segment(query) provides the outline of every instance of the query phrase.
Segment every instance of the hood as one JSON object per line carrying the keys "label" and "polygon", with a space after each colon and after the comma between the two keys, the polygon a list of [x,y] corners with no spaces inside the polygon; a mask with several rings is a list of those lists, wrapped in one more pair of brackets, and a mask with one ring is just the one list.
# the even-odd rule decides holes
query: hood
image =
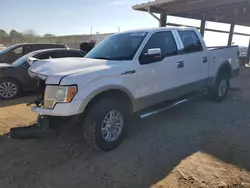
{"label": "hood", "polygon": [[67,75],[70,75],[75,74],[81,72],[86,72],[90,71],[95,70],[103,66],[106,66],[107,60],[102,60],[83,58],[59,58],[57,59],[40,60],[33,62],[33,63],[29,69],[29,73],[31,77],[38,77],[44,80],[51,76],[55,78],[56,80],[57,81],[54,81],[59,83],[61,78]]}

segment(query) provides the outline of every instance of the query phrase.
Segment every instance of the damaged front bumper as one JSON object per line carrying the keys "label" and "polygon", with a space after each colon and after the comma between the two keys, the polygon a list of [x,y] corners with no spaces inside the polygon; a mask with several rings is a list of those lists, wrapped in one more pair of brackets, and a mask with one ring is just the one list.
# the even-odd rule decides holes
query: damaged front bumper
{"label": "damaged front bumper", "polygon": [[44,109],[43,107],[39,106],[32,107],[32,111],[38,113],[39,115],[56,116],[71,116],[76,115],[82,112],[79,110],[81,109],[82,101],[80,100],[74,100],[69,103],[57,103],[53,109]]}

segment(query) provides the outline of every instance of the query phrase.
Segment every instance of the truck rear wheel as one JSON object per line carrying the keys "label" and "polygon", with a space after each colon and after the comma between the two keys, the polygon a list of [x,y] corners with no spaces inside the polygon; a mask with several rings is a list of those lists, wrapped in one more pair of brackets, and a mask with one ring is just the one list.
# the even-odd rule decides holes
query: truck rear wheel
{"label": "truck rear wheel", "polygon": [[124,106],[123,103],[118,100],[109,98],[103,98],[98,101],[92,106],[91,106],[86,115],[84,121],[84,135],[87,142],[91,147],[97,150],[105,151],[109,151],[116,148],[119,144],[123,141],[125,133],[127,114],[127,110]]}
{"label": "truck rear wheel", "polygon": [[210,89],[209,93],[212,100],[216,102],[222,102],[225,98],[228,92],[230,84],[229,83],[229,78],[228,74],[224,73],[220,73],[217,78],[215,82],[213,87]]}

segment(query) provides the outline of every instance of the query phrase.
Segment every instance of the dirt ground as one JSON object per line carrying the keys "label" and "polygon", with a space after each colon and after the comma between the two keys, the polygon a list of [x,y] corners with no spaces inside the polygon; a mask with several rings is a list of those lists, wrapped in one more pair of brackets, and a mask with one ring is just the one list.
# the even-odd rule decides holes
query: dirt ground
{"label": "dirt ground", "polygon": [[11,139],[4,135],[12,127],[31,124],[35,121],[36,117],[24,103],[32,97],[26,97],[12,101],[0,101],[0,148],[0,188],[112,188],[144,188],[148,187],[157,188],[176,188],[181,187],[186,188],[190,187],[199,188],[237,188],[250,187],[250,87],[250,68],[243,68],[240,76],[232,81],[232,85],[240,88],[231,90],[226,100],[220,104],[211,102],[205,98],[191,102],[154,116],[141,120],[135,120],[131,123],[126,140],[116,150],[106,153],[96,152],[89,148],[83,139],[80,127],[74,126],[69,121],[65,121],[61,126],[65,127],[60,135],[41,139],[17,140]]}

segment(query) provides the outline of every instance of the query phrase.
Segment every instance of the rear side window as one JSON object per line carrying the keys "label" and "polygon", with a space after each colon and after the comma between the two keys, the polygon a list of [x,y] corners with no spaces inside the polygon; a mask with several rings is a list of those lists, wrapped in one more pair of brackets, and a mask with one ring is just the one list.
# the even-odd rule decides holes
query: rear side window
{"label": "rear side window", "polygon": [[30,46],[30,51],[29,49],[30,52],[33,51],[45,49],[60,48],[65,48],[65,46],[56,44],[34,44]]}
{"label": "rear side window", "polygon": [[48,44],[46,45],[45,43],[44,48],[67,48],[63,45],[57,44]]}
{"label": "rear side window", "polygon": [[25,54],[38,50],[45,49],[43,48],[42,47],[42,46],[38,44],[33,44],[29,45],[25,45],[24,48]]}
{"label": "rear side window", "polygon": [[172,34],[171,31],[166,31],[162,32],[158,32],[152,35],[145,46],[143,50],[142,54],[145,54],[148,50],[149,49],[156,48],[160,48],[163,56],[165,57],[169,56],[176,55],[178,54],[178,50],[174,39]]}
{"label": "rear side window", "polygon": [[191,53],[203,51],[202,45],[200,40],[199,39],[197,35],[194,31],[178,31],[179,34],[183,43],[184,47],[185,48],[181,51],[184,53]]}

